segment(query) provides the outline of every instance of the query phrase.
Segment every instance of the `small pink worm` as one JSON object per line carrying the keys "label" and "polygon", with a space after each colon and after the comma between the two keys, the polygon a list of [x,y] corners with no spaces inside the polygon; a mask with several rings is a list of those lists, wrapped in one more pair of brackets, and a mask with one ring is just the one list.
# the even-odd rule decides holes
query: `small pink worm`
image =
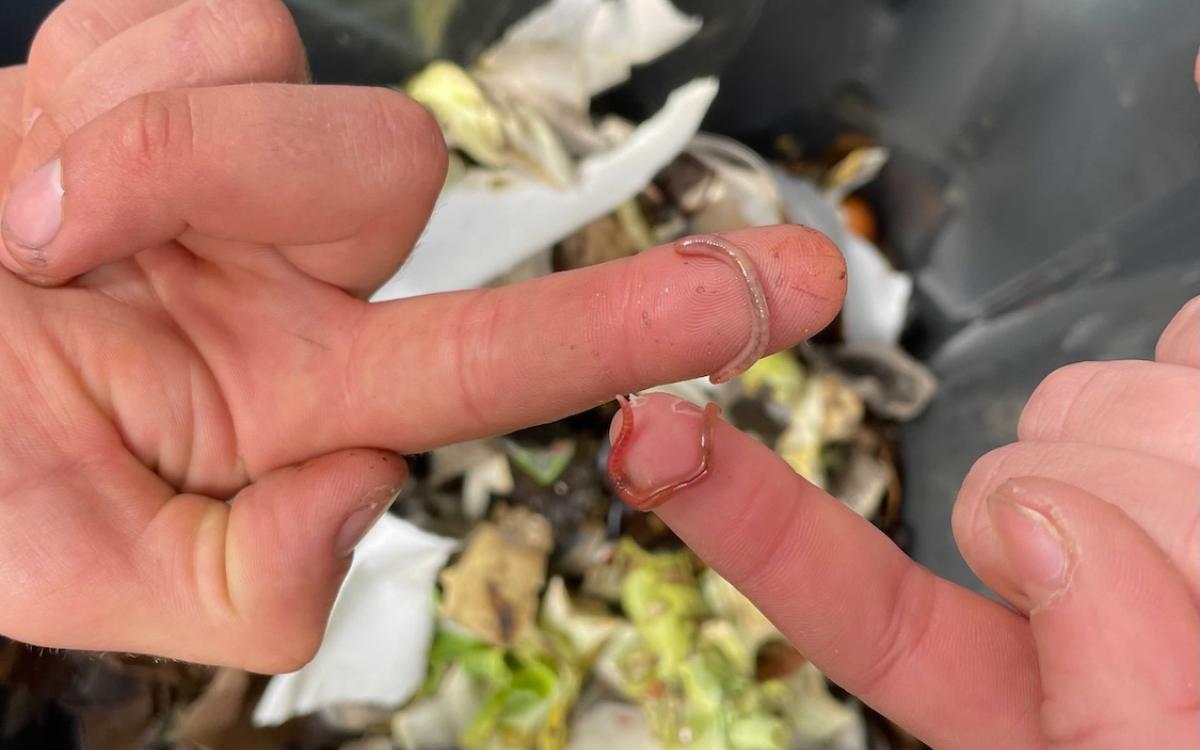
{"label": "small pink worm", "polygon": [[705,406],[700,440],[701,456],[699,466],[689,475],[681,480],[657,489],[644,490],[634,487],[625,470],[624,463],[628,448],[628,441],[634,429],[634,410],[626,398],[618,395],[616,399],[621,409],[622,423],[619,434],[613,442],[608,461],[608,471],[612,484],[622,498],[632,507],[641,511],[649,511],[661,505],[680,491],[698,482],[707,475],[712,459],[712,431],[721,411],[718,405],[710,402]]}
{"label": "small pink worm", "polygon": [[769,312],[762,286],[752,261],[743,249],[722,237],[714,235],[705,235],[685,239],[676,245],[676,252],[686,256],[706,256],[719,259],[735,268],[739,273],[749,294],[753,317],[748,340],[742,350],[729,362],[710,375],[710,381],[715,384],[723,383],[744,372],[765,354],[770,333]]}

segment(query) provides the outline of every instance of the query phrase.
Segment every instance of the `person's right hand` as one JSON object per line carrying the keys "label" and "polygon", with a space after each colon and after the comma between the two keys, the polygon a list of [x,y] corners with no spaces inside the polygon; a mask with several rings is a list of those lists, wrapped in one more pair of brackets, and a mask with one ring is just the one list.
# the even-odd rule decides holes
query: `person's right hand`
{"label": "person's right hand", "polygon": [[[1017,612],[937,577],[910,560],[875,527],[792,471],[772,450],[721,421],[712,435],[710,473],[659,507],[658,514],[694,551],[756,603],[796,647],[834,681],[940,750],[1200,748],[1200,389],[1200,297],[1181,310],[1160,341],[1156,362],[1085,363],[1062,369],[1048,378],[1031,398],[1020,421],[1021,441],[984,456],[966,479],[956,504],[953,530],[963,555],[985,583],[1012,603]],[[680,408],[672,397],[656,394],[638,400],[624,465],[635,487],[646,492],[689,475],[699,460],[699,412]]]}
{"label": "person's right hand", "polygon": [[[398,455],[560,418],[626,392],[713,371],[743,346],[752,320],[741,279],[720,261],[682,257],[669,249],[509,288],[445,294],[369,306],[361,298],[396,271],[419,234],[443,182],[446,153],[437,128],[424,110],[393,90],[303,86],[306,66],[296,29],[280,0],[67,0],[40,31],[27,67],[0,71],[0,172],[13,175],[3,211],[0,300],[0,633],[42,646],[138,652],[274,672],[296,669],[314,654],[354,543],[386,507],[405,477]],[[735,233],[759,268],[772,318],[769,347],[781,350],[824,326],[835,314],[845,287],[845,265],[821,235],[786,226]]]}
{"label": "person's right hand", "polygon": [[[1079,363],[1053,373],[1034,393],[1020,418],[1019,441],[982,457],[965,480],[954,509],[954,535],[966,560],[986,584],[1012,604],[1015,611],[944,580],[915,564],[871,524],[798,475],[767,447],[719,421],[710,441],[712,464],[708,474],[658,508],[658,515],[703,559],[756,603],[796,647],[834,681],[940,750],[1006,750],[1016,748],[1176,750],[1200,745],[1200,296],[1182,308],[1160,339],[1154,362]],[[645,494],[690,476],[700,459],[698,410],[680,409],[670,396],[654,395],[639,400],[625,455],[625,475]]]}

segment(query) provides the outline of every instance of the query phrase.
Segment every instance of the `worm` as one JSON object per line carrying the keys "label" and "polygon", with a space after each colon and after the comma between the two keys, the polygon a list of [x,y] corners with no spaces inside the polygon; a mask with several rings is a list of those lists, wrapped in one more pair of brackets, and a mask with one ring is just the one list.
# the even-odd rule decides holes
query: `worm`
{"label": "worm", "polygon": [[712,433],[715,423],[721,412],[720,407],[714,403],[708,403],[704,409],[700,440],[701,456],[698,467],[684,479],[656,489],[642,490],[634,487],[625,470],[624,462],[628,447],[628,441],[634,429],[634,411],[628,400],[619,394],[616,399],[620,407],[622,418],[622,423],[619,433],[613,442],[608,461],[608,471],[611,482],[619,495],[631,506],[638,510],[649,511],[661,505],[680,491],[698,482],[707,475],[712,462]]}
{"label": "worm", "polygon": [[723,238],[715,235],[706,235],[686,239],[676,245],[676,250],[680,255],[713,257],[730,265],[738,271],[748,292],[753,315],[749,337],[744,347],[734,358],[710,375],[710,381],[715,384],[723,383],[742,373],[763,356],[766,350],[770,333],[769,312],[762,286],[752,261],[743,249]]}

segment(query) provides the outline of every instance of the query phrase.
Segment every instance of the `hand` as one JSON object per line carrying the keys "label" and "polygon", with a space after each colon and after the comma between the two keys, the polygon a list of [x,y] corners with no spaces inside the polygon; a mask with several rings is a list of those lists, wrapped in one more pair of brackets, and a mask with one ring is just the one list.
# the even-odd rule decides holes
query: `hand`
{"label": "hand", "polygon": [[[1081,363],[1053,373],[1032,396],[1021,417],[1018,442],[987,454],[971,469],[956,502],[953,523],[957,544],[974,571],[1017,612],[939,578],[913,563],[877,529],[795,473],[770,450],[722,422],[713,430],[709,475],[659,508],[659,516],[695,551],[757,604],[802,653],[839,684],[940,750],[982,750],[994,748],[1179,748],[1200,746],[1200,364],[1200,296],[1182,309],[1160,338],[1154,362]],[[670,397],[654,395],[640,402],[625,459],[626,473],[643,493],[677,482],[694,471],[700,458],[698,413],[676,412]],[[1200,57],[1194,74],[1200,87]]]}
{"label": "hand", "polygon": [[[940,750],[1000,748],[1179,748],[1200,746],[1200,364],[1200,297],[1184,307],[1161,338],[1155,362],[1084,363],[1052,374],[1031,397],[1020,420],[1020,441],[980,459],[963,485],[955,508],[954,531],[963,554],[985,583],[1014,605],[1017,612],[936,577],[911,561],[876,528],[796,474],[768,448],[721,422],[712,434],[710,474],[660,507],[659,516],[713,567],[755,601],[802,653],[841,685]],[[652,395],[639,404],[624,466],[637,488],[647,491],[687,476],[700,459],[697,414],[675,411],[672,397]]]}
{"label": "hand", "polygon": [[[271,672],[296,669],[314,654],[352,547],[405,480],[400,454],[556,419],[625,392],[712,371],[742,348],[752,319],[741,280],[723,263],[656,248],[631,259],[498,290],[468,291],[369,306],[362,298],[397,269],[421,230],[443,181],[445,154],[438,130],[420,107],[389,90],[303,86],[306,67],[296,30],[279,0],[67,0],[41,30],[26,67],[0,71],[0,168],[13,177],[5,196],[0,286],[0,633],[44,646],[142,652]],[[770,349],[788,347],[827,324],[840,304],[846,270],[835,249],[819,234],[785,226],[732,234],[758,266],[772,318]]]}

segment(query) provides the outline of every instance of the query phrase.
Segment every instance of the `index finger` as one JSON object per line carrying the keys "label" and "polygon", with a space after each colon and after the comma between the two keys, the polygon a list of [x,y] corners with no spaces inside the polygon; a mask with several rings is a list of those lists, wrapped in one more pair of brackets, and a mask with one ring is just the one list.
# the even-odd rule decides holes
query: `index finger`
{"label": "index finger", "polygon": [[343,440],[350,444],[379,445],[409,453],[456,441],[497,434],[567,416],[612,399],[613,395],[714,372],[746,346],[747,340],[763,332],[769,352],[795,345],[826,326],[836,315],[845,292],[846,266],[838,250],[819,232],[796,226],[773,226],[727,233],[727,239],[741,247],[756,268],[769,321],[766,332],[760,331],[743,276],[720,260],[679,254],[668,245],[643,252],[635,257],[562,273],[503,288],[441,294],[371,305],[354,337],[356,343],[341,390],[353,399]]}
{"label": "index finger", "polygon": [[[1033,643],[1026,620],[1008,609],[935,576],[906,557],[884,534],[844,505],[795,473],[766,446],[720,421],[711,434],[708,475],[684,489],[658,509],[658,516],[713,568],[748,596],[804,655],[834,681],[933,746],[944,750],[1025,747],[1040,747],[1038,720],[1040,693]],[[639,400],[623,469],[638,491],[669,485],[692,472],[699,458],[699,412],[682,407],[670,396],[658,394]]]}

